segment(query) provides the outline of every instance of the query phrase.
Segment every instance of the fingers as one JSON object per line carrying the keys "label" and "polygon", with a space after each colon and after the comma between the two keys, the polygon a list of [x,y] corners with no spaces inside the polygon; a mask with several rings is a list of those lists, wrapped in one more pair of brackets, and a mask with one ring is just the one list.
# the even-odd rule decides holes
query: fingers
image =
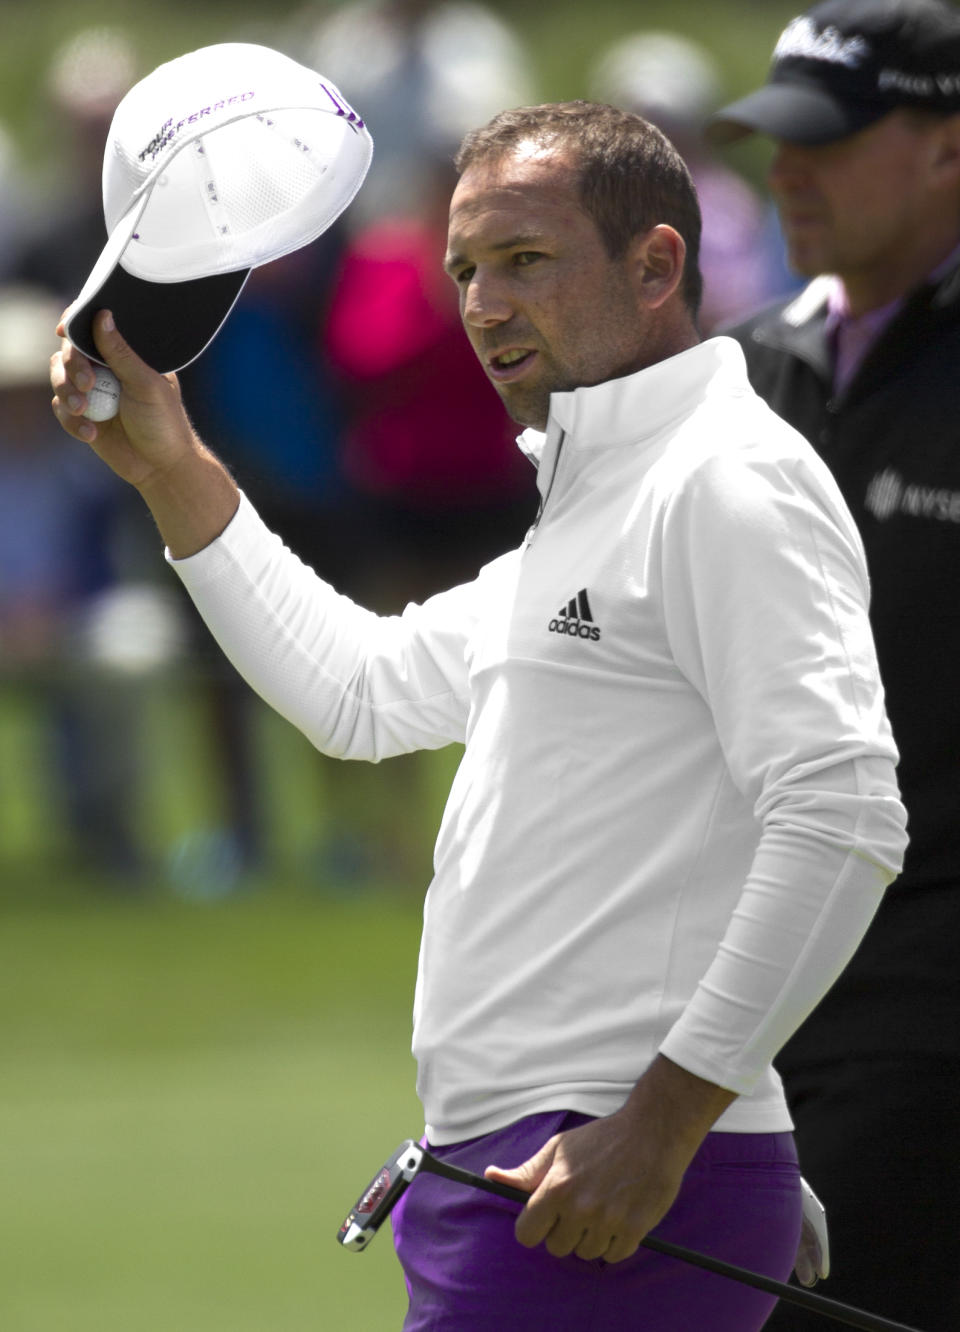
{"label": "fingers", "polygon": [[636,1233],[632,1236],[619,1236],[614,1234],[611,1238],[607,1248],[600,1256],[608,1263],[613,1264],[621,1262],[633,1256],[637,1251],[642,1243],[643,1235]]}
{"label": "fingers", "polygon": [[128,439],[151,450],[155,441],[150,436],[184,429],[178,382],[174,374],[160,374],[147,365],[126,342],[116,326],[110,311],[100,311],[93,321],[93,335],[98,353],[120,383],[119,415],[104,419],[103,403],[90,415],[101,422],[98,426],[85,416],[100,367],[64,336],[65,316],[58,328],[62,340],[60,349],[51,359],[50,380],[54,392],[53,411],[62,427],[71,435],[86,442],[110,447],[111,451],[122,440]]}
{"label": "fingers", "polygon": [[97,427],[82,416],[88,405],[87,393],[94,387],[95,373],[91,361],[63,338],[60,350],[51,357],[50,368],[50,381],[54,394],[52,405],[54,414],[62,427],[70,434],[88,443],[97,439]]}
{"label": "fingers", "polygon": [[[71,344],[65,335],[66,311],[57,329],[61,339],[61,348],[51,359],[50,381],[54,391],[53,410],[59,422],[69,433],[88,442],[96,440],[99,432],[96,426],[84,416],[89,406],[89,393],[94,389],[101,367],[96,365],[79,349]],[[101,312],[96,324],[104,330],[104,337],[116,336],[110,312]]]}
{"label": "fingers", "polygon": [[[515,1230],[517,1240],[526,1247],[532,1248],[551,1237],[559,1218],[556,1200],[549,1190],[544,1191],[541,1186],[550,1176],[559,1139],[555,1137],[549,1140],[540,1151],[516,1168],[506,1170],[495,1166],[488,1167],[485,1172],[486,1176],[528,1192],[532,1195],[517,1220]],[[565,1256],[549,1242],[547,1248],[557,1256]],[[573,1243],[579,1242],[579,1233]],[[565,1252],[572,1251],[572,1244]]]}
{"label": "fingers", "polygon": [[94,342],[104,361],[124,386],[128,386],[139,396],[143,396],[144,392],[159,386],[162,377],[142,360],[123,338],[115,323],[112,312],[105,310],[96,315],[93,325]]}
{"label": "fingers", "polygon": [[554,1136],[534,1156],[515,1168],[505,1169],[491,1165],[484,1171],[486,1176],[530,1193],[531,1197],[516,1222],[516,1236],[520,1243],[532,1248],[547,1238],[556,1222],[557,1216],[555,1205],[541,1192],[540,1185],[548,1177],[554,1161],[559,1138]]}
{"label": "fingers", "polygon": [[[101,358],[114,373],[123,386],[131,390],[135,396],[142,399],[152,392],[162,391],[166,377],[158,374],[141,359],[127,343],[117,329],[111,311],[105,310],[98,313],[94,320],[93,329],[94,340]],[[65,325],[62,319],[57,331],[62,340],[60,352],[52,359],[51,381],[55,390],[64,402],[70,393],[85,394],[94,384],[94,365],[85,354],[66,339],[64,331]]]}
{"label": "fingers", "polygon": [[[548,1200],[554,1219],[543,1241],[548,1252],[559,1259],[572,1255],[587,1261],[602,1259],[609,1263],[619,1262],[634,1255],[645,1231],[614,1206],[607,1206],[602,1199],[586,1196],[568,1196],[567,1190],[559,1190]],[[550,1213],[545,1209],[539,1223],[545,1223]],[[517,1234],[520,1239],[520,1224],[518,1220]]]}
{"label": "fingers", "polygon": [[566,1134],[551,1139],[536,1155],[512,1170],[489,1166],[485,1175],[531,1193],[531,1197],[515,1224],[516,1239],[528,1249],[543,1243],[550,1254],[559,1258],[574,1255],[589,1262],[600,1258],[612,1264],[633,1256],[651,1224],[659,1220],[659,1216],[648,1216],[644,1206],[629,1205],[638,1201],[617,1187],[619,1180],[606,1187],[601,1172],[576,1170],[568,1158]]}
{"label": "fingers", "polygon": [[[640,1244],[640,1239],[622,1238],[604,1228],[585,1230],[580,1241],[568,1252],[585,1261],[601,1260],[611,1264],[623,1261],[635,1254]],[[562,1257],[568,1254],[556,1252],[551,1246],[551,1241],[548,1237],[546,1248],[555,1256]]]}
{"label": "fingers", "polygon": [[533,1194],[551,1167],[559,1137],[554,1137],[549,1140],[535,1155],[517,1167],[506,1169],[493,1165],[488,1166],[484,1172],[486,1176]]}

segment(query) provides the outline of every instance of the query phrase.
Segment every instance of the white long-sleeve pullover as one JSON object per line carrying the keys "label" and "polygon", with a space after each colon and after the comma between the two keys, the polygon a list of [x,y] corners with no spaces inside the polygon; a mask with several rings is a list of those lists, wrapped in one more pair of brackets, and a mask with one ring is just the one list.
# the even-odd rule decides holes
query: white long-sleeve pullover
{"label": "white long-sleeve pullover", "polygon": [[868,581],[859,537],[829,472],[808,445],[752,393],[738,345],[720,337],[626,378],[554,396],[546,435],[525,431],[521,446],[538,460],[543,513],[522,548],[490,563],[475,581],[379,619],[333,592],[267,532],[246,500],[219,540],[175,566],[221,646],[257,690],[326,753],[367,760],[463,740],[466,748],[447,802],[426,900],[412,1043],[429,1137],[438,1144],[462,1140],[548,1108],[612,1114],[659,1050],[690,1071],[740,1093],[715,1127],[731,1131],[777,1131],[791,1126],[772,1058],[847,962],[903,858],[906,824],[867,615]]}

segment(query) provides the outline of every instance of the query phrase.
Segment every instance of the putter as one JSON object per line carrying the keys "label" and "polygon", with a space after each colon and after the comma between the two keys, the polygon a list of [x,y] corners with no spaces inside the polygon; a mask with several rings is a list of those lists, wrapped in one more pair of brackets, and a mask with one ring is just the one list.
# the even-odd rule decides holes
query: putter
{"label": "putter", "polygon": [[[342,1247],[360,1252],[368,1246],[399,1199],[421,1171],[523,1204],[529,1199],[529,1193],[441,1161],[419,1144],[409,1139],[402,1143],[371,1181],[342,1222],[337,1237]],[[826,1318],[870,1332],[922,1332],[917,1328],[890,1320],[653,1236],[648,1234],[640,1243],[643,1247],[774,1295]]]}

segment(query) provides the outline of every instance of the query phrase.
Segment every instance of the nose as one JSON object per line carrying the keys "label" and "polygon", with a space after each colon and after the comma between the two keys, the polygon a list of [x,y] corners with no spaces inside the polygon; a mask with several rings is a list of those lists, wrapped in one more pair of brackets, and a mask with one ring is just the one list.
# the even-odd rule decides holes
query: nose
{"label": "nose", "polygon": [[767,171],[767,180],[772,189],[783,189],[803,182],[808,169],[808,156],[803,146],[778,139],[775,143],[775,150]]}
{"label": "nose", "polygon": [[493,327],[510,319],[514,312],[503,283],[497,280],[494,275],[478,267],[461,290],[461,316],[465,325],[477,329]]}

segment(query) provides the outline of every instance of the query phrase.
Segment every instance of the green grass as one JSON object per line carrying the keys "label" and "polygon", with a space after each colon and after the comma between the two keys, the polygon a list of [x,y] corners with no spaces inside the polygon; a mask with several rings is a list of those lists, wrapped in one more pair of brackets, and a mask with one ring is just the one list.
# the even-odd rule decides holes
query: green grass
{"label": "green grass", "polygon": [[[417,755],[375,766],[322,759],[298,733],[251,696],[251,724],[268,856],[265,866],[224,897],[184,896],[184,883],[164,872],[171,847],[223,819],[223,785],[195,677],[174,675],[136,685],[144,768],[136,800],[143,837],[157,870],[138,890],[69,872],[70,844],[56,818],[56,788],[45,760],[42,691],[0,687],[0,769],[6,777],[0,819],[0,1324],[4,1332],[294,1332],[349,1323],[368,1332],[400,1328],[406,1297],[388,1233],[363,1256],[343,1252],[334,1237],[344,1213],[388,1152],[422,1125],[409,1046],[419,927],[431,847],[458,751]],[[322,853],[331,834],[347,830],[376,852],[364,875],[337,880]]]}
{"label": "green grass", "polygon": [[364,1256],[342,1252],[333,1237],[344,1212],[387,1152],[421,1125],[409,1048],[410,1011],[419,922],[417,906],[371,892],[358,904],[321,900],[294,887],[279,887],[198,907],[162,895],[134,901],[85,895],[85,885],[65,883],[33,905],[8,890],[0,919],[0,1323],[5,1332],[168,1332],[172,1329],[236,1332],[282,1332],[350,1324],[370,1332],[399,1328],[406,1299],[388,1234]]}

